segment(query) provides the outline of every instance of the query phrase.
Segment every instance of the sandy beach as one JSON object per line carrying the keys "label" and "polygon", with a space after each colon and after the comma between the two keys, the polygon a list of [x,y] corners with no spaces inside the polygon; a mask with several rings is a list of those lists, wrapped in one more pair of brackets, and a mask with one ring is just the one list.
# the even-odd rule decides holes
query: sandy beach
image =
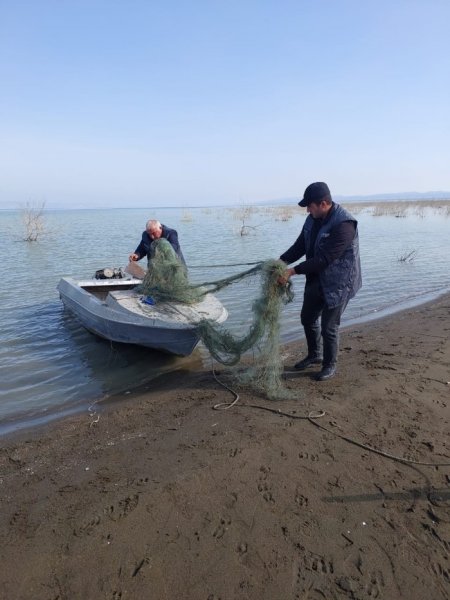
{"label": "sandy beach", "polygon": [[[285,600],[374,599],[442,600],[450,598],[450,467],[400,462],[351,443],[343,437],[417,463],[450,463],[450,294],[435,301],[380,320],[342,330],[338,375],[331,381],[319,383],[310,378],[314,370],[287,376],[287,386],[298,393],[297,399],[274,402],[244,391],[235,407],[225,411],[212,410],[217,403],[233,401],[231,393],[217,383],[209,371],[179,373],[157,380],[151,388],[138,389],[110,400],[100,411],[76,415],[44,427],[3,438],[0,459],[1,518],[0,525],[0,597],[10,600],[132,599],[171,600]],[[305,353],[302,341],[283,349],[287,370]],[[324,417],[316,420],[301,418],[323,410]],[[296,417],[290,418],[261,408],[279,409]]]}

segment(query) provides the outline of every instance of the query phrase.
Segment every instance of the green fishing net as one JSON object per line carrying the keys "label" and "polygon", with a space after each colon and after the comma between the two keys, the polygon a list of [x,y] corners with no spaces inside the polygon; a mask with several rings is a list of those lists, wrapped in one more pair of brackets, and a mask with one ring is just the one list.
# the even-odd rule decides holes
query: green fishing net
{"label": "green fishing net", "polygon": [[161,238],[152,242],[151,249],[151,253],[148,265],[148,270],[140,287],[142,293],[158,301],[174,301],[192,304],[201,300],[205,293],[201,288],[190,286],[186,267],[179,259],[170,243],[165,238]]}
{"label": "green fishing net", "polygon": [[169,242],[162,238],[152,243],[152,253],[149,263],[149,269],[142,283],[140,291],[158,301],[176,301],[190,304],[200,301],[205,294],[217,291],[226,286],[249,277],[259,275],[260,279],[260,291],[252,306],[252,321],[247,332],[243,335],[234,335],[224,326],[212,321],[204,319],[197,325],[200,338],[212,356],[220,363],[227,366],[237,365],[244,353],[253,350],[254,356],[253,364],[234,374],[240,382],[257,389],[272,399],[286,397],[286,391],[282,383],[283,366],[280,351],[280,319],[282,306],[293,300],[293,294],[290,282],[284,286],[279,285],[277,279],[286,271],[286,264],[279,260],[269,260],[236,275],[218,280],[195,285],[190,284],[186,268],[179,260]]}
{"label": "green fishing net", "polygon": [[215,359],[222,364],[231,366],[239,362],[243,354],[250,350],[254,351],[254,362],[244,369],[233,373],[238,381],[262,392],[271,399],[278,399],[289,396],[282,382],[283,364],[280,353],[280,320],[282,306],[294,299],[290,284],[281,287],[277,281],[279,276],[285,272],[287,266],[280,260],[269,260],[262,263],[260,269],[261,282],[259,295],[252,304],[253,317],[248,332],[242,336],[236,336],[232,334],[222,325],[206,320],[201,321],[199,325],[199,335],[204,344]]}

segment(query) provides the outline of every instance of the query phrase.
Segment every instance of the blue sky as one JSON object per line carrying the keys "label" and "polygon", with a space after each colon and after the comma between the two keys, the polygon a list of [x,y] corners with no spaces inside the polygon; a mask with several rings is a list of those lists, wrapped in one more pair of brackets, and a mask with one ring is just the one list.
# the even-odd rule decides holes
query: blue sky
{"label": "blue sky", "polygon": [[200,205],[252,202],[300,195],[310,181],[325,180],[339,196],[450,189],[450,2],[446,0],[390,0],[204,1],[72,0],[44,1],[0,0],[0,208],[44,199],[48,207]]}

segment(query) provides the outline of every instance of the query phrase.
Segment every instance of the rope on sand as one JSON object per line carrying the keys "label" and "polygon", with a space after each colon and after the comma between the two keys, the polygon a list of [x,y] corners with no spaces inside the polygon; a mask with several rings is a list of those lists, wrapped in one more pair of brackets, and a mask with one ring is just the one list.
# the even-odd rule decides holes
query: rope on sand
{"label": "rope on sand", "polygon": [[[284,416],[296,419],[310,420],[323,417],[326,413],[322,410],[316,411],[312,411],[307,415],[303,415],[303,416],[286,413],[280,410],[260,405],[241,404],[242,407],[248,407],[268,411],[280,416]],[[240,398],[239,394],[234,390],[228,386],[218,378],[213,365],[212,366],[212,374],[217,383],[226,389],[235,396],[234,400],[230,403],[223,402],[214,405],[212,410],[227,410],[236,405]]]}
{"label": "rope on sand", "polygon": [[[316,427],[364,450],[371,452],[397,462],[406,464],[433,467],[450,466],[450,462],[436,463],[425,462],[406,459],[372,447],[366,444],[359,442],[351,437],[340,434],[318,423],[317,420],[326,414],[324,410],[312,411],[307,415],[297,415],[261,405],[251,404],[240,404],[244,408],[251,408],[273,413],[277,415],[297,420],[306,420]],[[215,372],[214,367],[212,367],[212,373],[214,378],[219,384],[230,392],[235,396],[234,400],[230,403],[219,403],[213,406],[213,410],[227,410],[236,405],[240,398],[239,394],[221,381],[220,381]]]}
{"label": "rope on sand", "polygon": [[434,467],[445,466],[450,466],[450,462],[434,463],[418,461],[402,458],[378,449],[372,447],[357,441],[347,436],[343,435],[331,430],[316,422],[309,419],[311,423],[317,427],[342,439],[348,442],[361,448],[392,460],[406,464]]}

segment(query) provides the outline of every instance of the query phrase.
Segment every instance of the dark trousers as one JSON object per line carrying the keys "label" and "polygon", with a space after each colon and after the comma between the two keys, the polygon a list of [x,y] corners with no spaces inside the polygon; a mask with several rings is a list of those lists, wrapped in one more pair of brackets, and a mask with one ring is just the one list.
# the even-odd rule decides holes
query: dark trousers
{"label": "dark trousers", "polygon": [[301,322],[304,328],[308,351],[308,356],[313,357],[320,357],[320,335],[323,339],[323,367],[336,364],[339,345],[339,329],[341,317],[347,305],[347,301],[341,305],[334,308],[328,308],[326,305],[319,279],[317,278],[312,281],[306,282],[305,286],[303,306],[301,312]]}

